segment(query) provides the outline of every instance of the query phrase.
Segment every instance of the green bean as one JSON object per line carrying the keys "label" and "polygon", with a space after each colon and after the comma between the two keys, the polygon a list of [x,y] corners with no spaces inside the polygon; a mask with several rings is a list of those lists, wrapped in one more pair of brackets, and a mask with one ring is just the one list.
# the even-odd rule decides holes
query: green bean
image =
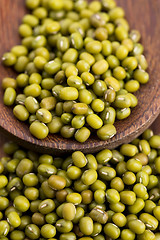
{"label": "green bean", "polygon": [[24,106],[20,105],[16,105],[13,110],[14,116],[18,119],[22,121],[26,121],[27,120],[29,116],[29,112],[28,111]]}
{"label": "green bean", "polygon": [[116,130],[114,126],[115,125],[110,124],[106,124],[100,128],[97,132],[98,137],[102,140],[106,140],[112,137],[116,134]]}
{"label": "green bean", "polygon": [[23,196],[19,195],[21,196],[17,196],[14,200],[14,205],[16,209],[22,212],[25,212],[29,209],[30,205],[30,204],[27,198]]}
{"label": "green bean", "polygon": [[17,85],[17,83],[15,79],[13,78],[9,78],[5,77],[7,78],[3,78],[2,83],[2,87],[4,90],[9,87],[16,89]]}
{"label": "green bean", "polygon": [[158,224],[158,220],[153,216],[147,213],[142,213],[139,218],[147,227],[149,230],[155,230],[157,228]]}
{"label": "green bean", "polygon": [[15,89],[11,87],[7,87],[4,94],[3,101],[5,105],[10,106],[14,104],[16,97],[16,93]]}
{"label": "green bean", "polygon": [[30,126],[30,131],[32,135],[39,139],[44,139],[48,134],[49,130],[48,128],[45,124],[38,121],[34,121]]}
{"label": "green bean", "polygon": [[118,238],[120,234],[120,230],[115,224],[111,223],[107,223],[104,228],[104,231],[106,235],[112,238],[117,239]]}
{"label": "green bean", "polygon": [[3,54],[2,61],[5,66],[13,66],[16,62],[17,60],[16,55],[10,52],[6,52],[8,53]]}
{"label": "green bean", "polygon": [[82,217],[80,220],[79,227],[80,225],[80,229],[83,234],[88,235],[92,234],[93,230],[93,222],[91,218],[89,217]]}

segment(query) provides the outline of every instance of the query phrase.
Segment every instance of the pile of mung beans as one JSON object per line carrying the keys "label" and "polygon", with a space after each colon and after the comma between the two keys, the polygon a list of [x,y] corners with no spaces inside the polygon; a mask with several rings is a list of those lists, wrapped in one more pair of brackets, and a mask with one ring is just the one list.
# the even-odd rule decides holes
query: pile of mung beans
{"label": "pile of mung beans", "polygon": [[115,0],[103,0],[99,1],[95,0],[89,3],[85,0],[26,0],[26,5],[30,12],[23,17],[22,23],[19,27],[19,33],[22,38],[21,44],[13,47],[10,51],[4,54],[2,58],[4,65],[13,67],[19,75],[15,78],[7,77],[3,79],[2,84],[4,91],[4,104],[8,106],[13,106],[13,113],[15,117],[21,121],[28,121],[31,134],[39,139],[43,139],[47,137],[49,133],[54,134],[60,134],[65,138],[74,138],[79,142],[85,142],[90,136],[91,132],[95,132],[101,140],[106,140],[117,134],[114,125],[116,119],[122,120],[128,117],[131,113],[131,109],[137,105],[138,101],[134,94],[140,87],[140,84],[144,84],[148,82],[149,76],[146,71],[147,67],[147,62],[143,52],[143,46],[139,42],[141,37],[139,32],[135,30],[130,30],[128,22],[124,17],[124,10],[116,5]]}
{"label": "pile of mung beans", "polygon": [[4,152],[9,155],[0,159],[0,239],[7,240],[30,240],[35,239],[44,240],[48,239],[53,240],[112,240],[116,239],[123,240],[160,240],[160,139],[160,135],[154,135],[152,130],[148,129],[138,138],[128,144],[124,144],[118,148],[113,150],[105,149],[95,154],[89,154],[85,155],[79,151],[73,152],[71,156],[64,158],[51,156],[46,154],[40,155],[37,153],[20,148],[17,144],[11,142],[4,144]]}

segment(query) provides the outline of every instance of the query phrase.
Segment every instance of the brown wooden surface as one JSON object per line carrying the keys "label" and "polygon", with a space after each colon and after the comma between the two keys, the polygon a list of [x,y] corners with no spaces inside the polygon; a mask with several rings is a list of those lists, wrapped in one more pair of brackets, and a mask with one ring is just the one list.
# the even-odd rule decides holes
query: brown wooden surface
{"label": "brown wooden surface", "polygon": [[[14,118],[11,108],[5,107],[2,102],[3,93],[0,87],[0,125],[1,131],[20,144],[28,148],[42,152],[55,153],[60,154],[58,153],[69,152],[78,149],[87,152],[94,152],[104,148],[104,147],[113,148],[125,142],[128,142],[140,134],[153,122],[160,112],[160,73],[159,69],[160,55],[160,50],[159,46],[160,38],[160,1],[154,0],[128,0],[130,1],[122,0],[117,0],[118,4],[124,8],[126,12],[126,15],[131,27],[140,30],[142,37],[142,42],[145,48],[145,54],[149,64],[150,82],[146,85],[142,86],[140,90],[136,94],[140,103],[132,112],[131,116],[123,121],[119,121],[116,123],[117,135],[108,141],[101,141],[94,136],[84,144],[77,143],[73,140],[67,140],[63,139],[59,136],[53,135],[49,135],[45,140],[41,141],[36,139],[31,136],[28,129],[28,125],[20,122]],[[18,34],[18,26],[21,22],[22,17],[26,12],[24,0],[0,0],[0,57],[5,52],[10,50],[11,47],[21,42]],[[3,77],[10,76],[10,77],[15,76],[14,72],[10,69],[4,68],[1,64],[0,69],[0,82]]]}

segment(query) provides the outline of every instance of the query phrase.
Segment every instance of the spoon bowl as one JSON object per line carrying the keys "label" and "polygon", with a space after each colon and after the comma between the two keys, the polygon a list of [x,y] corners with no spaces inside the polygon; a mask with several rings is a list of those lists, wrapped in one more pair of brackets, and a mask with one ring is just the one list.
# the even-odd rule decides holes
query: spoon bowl
{"label": "spoon bowl", "polygon": [[[150,80],[147,84],[142,86],[135,94],[138,99],[138,106],[133,109],[131,114],[127,119],[120,121],[116,121],[115,126],[117,130],[117,134],[112,138],[106,141],[102,141],[95,135],[91,136],[85,143],[81,143],[77,142],[73,139],[65,139],[60,136],[61,135],[51,134],[44,140],[39,140],[33,137],[30,133],[28,124],[18,121],[14,116],[10,107],[4,106],[3,101],[3,91],[0,87],[0,130],[3,132],[19,144],[34,151],[50,153],[51,154],[60,155],[77,150],[83,151],[85,153],[97,152],[98,151],[105,148],[113,149],[123,143],[126,143],[131,141],[139,135],[147,128],[149,127],[156,118],[160,112],[160,73],[159,69],[160,55],[159,44],[160,32],[160,28],[159,24],[160,18],[159,12],[160,8],[160,1],[156,1],[144,0],[134,1],[118,0],[118,5],[123,7],[126,13],[126,17],[130,25],[131,29],[136,29],[140,31],[142,36],[141,42],[144,46],[145,51],[144,53],[147,59],[149,66],[148,71],[150,75]],[[18,27],[25,12],[26,14],[25,1],[19,0],[14,1],[10,0],[1,0],[0,9],[0,25],[1,33],[0,56],[2,56],[4,52],[9,51],[11,47],[20,43],[20,38],[18,35]],[[15,77],[16,73],[12,70],[1,65],[0,66],[0,83],[4,77]]]}

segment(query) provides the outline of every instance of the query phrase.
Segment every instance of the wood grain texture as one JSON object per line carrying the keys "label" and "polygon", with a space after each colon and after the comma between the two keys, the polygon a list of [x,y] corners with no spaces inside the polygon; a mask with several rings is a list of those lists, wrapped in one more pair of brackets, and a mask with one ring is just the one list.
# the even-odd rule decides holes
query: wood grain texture
{"label": "wood grain texture", "polygon": [[[28,129],[28,125],[20,122],[14,118],[11,108],[4,106],[2,101],[3,95],[2,89],[0,87],[0,125],[1,131],[17,142],[25,147],[41,152],[45,152],[57,154],[62,154],[66,152],[70,152],[77,149],[86,153],[89,152],[95,152],[106,147],[111,149],[119,145],[130,141],[142,133],[156,118],[160,112],[160,73],[159,69],[160,55],[159,41],[160,35],[160,27],[159,23],[160,19],[160,1],[154,0],[140,0],[134,1],[118,0],[118,5],[122,6],[125,10],[127,19],[129,22],[131,27],[139,30],[142,35],[142,42],[145,48],[145,55],[147,58],[149,65],[149,69],[150,79],[149,83],[141,87],[141,89],[136,93],[139,103],[137,107],[133,110],[131,115],[125,120],[116,122],[117,133],[115,137],[107,141],[100,141],[95,135],[85,143],[81,144],[73,140],[68,140],[56,135],[50,135],[44,140],[38,140],[31,136]],[[5,52],[10,50],[11,47],[21,42],[18,34],[18,27],[21,22],[22,17],[26,12],[24,0],[0,0],[0,57]],[[9,68],[4,68],[1,64],[0,69],[0,82],[5,76],[13,77],[17,75]]]}
{"label": "wood grain texture", "polygon": [[5,134],[4,136],[0,131],[0,158],[4,156],[5,155],[3,151],[3,144],[8,141],[10,140],[6,137],[5,138]]}

